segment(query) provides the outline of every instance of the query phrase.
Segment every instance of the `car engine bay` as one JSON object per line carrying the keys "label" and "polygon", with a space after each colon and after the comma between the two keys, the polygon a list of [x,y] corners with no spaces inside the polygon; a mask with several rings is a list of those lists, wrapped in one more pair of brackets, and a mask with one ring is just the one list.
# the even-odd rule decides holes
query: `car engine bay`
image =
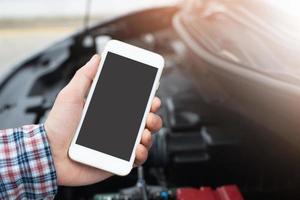
{"label": "car engine bay", "polygon": [[[179,7],[165,7],[141,11],[102,22],[90,28],[81,31],[54,44],[40,53],[34,55],[18,64],[7,74],[0,79],[0,129],[22,126],[23,124],[43,123],[51,109],[57,94],[68,82],[79,67],[83,65],[93,54],[100,53],[106,41],[110,39],[117,39],[162,54],[166,60],[166,64],[157,95],[162,99],[162,107],[159,113],[162,117],[164,126],[155,136],[153,145],[146,163],[141,167],[135,168],[127,177],[119,177],[115,176],[103,182],[88,186],[78,187],[60,187],[56,199],[93,199],[97,200],[112,199],[119,200],[124,199],[147,199],[151,200],[184,199],[199,199],[192,194],[199,190],[206,194],[217,193],[221,200],[224,192],[234,196],[226,199],[286,199],[297,199],[300,194],[300,178],[299,169],[300,165],[299,150],[269,130],[240,114],[221,106],[222,102],[208,101],[201,96],[201,91],[190,74],[191,69],[203,64],[190,59],[191,52],[176,30],[173,25],[173,18],[178,11]],[[180,196],[187,194],[185,198]]]}

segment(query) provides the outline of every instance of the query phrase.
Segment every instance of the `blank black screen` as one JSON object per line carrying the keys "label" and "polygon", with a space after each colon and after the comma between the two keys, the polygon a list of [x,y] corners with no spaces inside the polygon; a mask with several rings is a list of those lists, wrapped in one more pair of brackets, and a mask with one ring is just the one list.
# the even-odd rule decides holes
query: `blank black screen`
{"label": "blank black screen", "polygon": [[97,83],[78,137],[76,143],[83,146],[129,161],[139,129],[157,72],[157,68],[138,62],[116,54],[108,52],[99,78]]}

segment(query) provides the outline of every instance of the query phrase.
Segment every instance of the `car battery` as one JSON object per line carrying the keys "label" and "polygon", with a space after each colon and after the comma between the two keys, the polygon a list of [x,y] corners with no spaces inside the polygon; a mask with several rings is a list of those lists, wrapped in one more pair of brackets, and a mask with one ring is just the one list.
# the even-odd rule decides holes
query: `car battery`
{"label": "car battery", "polygon": [[192,188],[178,188],[176,192],[177,200],[244,200],[244,199],[241,193],[236,185],[229,185],[225,186],[219,187],[217,189],[213,190],[212,188],[208,187],[201,187],[200,189]]}

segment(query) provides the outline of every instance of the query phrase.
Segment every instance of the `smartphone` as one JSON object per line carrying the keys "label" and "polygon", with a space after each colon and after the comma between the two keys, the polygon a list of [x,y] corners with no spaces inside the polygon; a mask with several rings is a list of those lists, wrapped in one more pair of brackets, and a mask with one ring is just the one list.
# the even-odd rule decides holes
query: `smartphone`
{"label": "smartphone", "polygon": [[140,142],[142,133],[145,127],[146,119],[156,92],[159,86],[159,80],[161,76],[164,65],[164,61],[163,57],[157,54],[125,43],[115,40],[110,40],[102,52],[100,65],[86,100],[81,119],[69,149],[69,157],[75,161],[101,169],[119,175],[126,175],[131,171],[135,157],[136,147]]}

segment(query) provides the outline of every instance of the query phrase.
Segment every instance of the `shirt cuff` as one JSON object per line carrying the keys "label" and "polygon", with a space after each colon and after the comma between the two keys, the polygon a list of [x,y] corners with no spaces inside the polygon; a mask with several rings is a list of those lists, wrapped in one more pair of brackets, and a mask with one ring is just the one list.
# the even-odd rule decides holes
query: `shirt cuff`
{"label": "shirt cuff", "polygon": [[39,125],[30,125],[19,128],[0,131],[0,199],[53,199],[57,191],[57,178],[54,163],[51,152],[45,129],[43,124]]}

